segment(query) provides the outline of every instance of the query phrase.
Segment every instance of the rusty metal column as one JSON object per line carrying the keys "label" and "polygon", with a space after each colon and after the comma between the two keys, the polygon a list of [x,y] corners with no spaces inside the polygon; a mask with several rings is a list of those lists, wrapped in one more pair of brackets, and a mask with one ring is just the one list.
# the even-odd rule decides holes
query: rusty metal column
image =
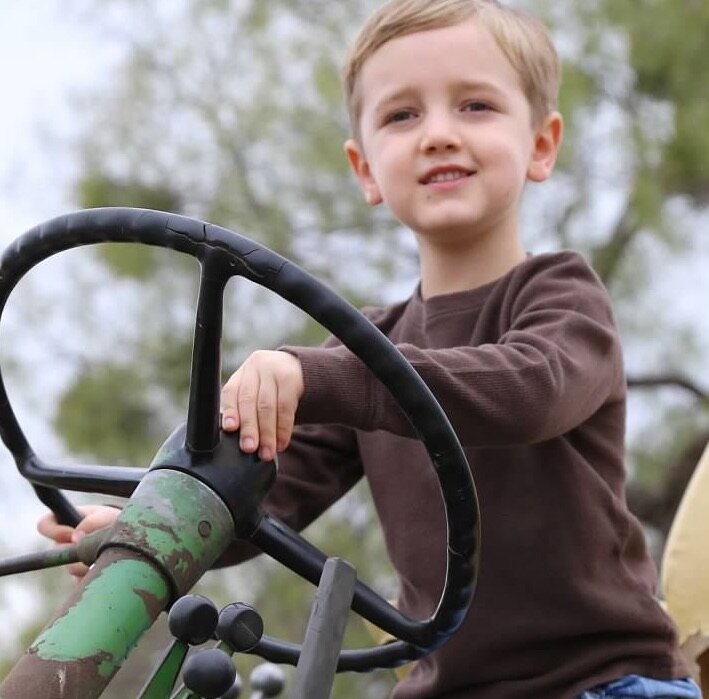
{"label": "rusty metal column", "polygon": [[147,473],[108,535],[101,554],[88,574],[0,686],[0,699],[97,699],[139,639],[172,600],[186,593],[233,541],[234,529],[231,514],[221,500],[210,488],[188,475],[166,469]]}

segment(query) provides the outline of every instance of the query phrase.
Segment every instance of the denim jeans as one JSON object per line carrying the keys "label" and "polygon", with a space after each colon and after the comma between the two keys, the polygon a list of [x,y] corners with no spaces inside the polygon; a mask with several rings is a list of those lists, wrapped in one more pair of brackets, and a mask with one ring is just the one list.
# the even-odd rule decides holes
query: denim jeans
{"label": "denim jeans", "polygon": [[701,692],[695,682],[691,679],[671,680],[657,680],[634,675],[627,676],[584,692],[578,699],[701,699]]}

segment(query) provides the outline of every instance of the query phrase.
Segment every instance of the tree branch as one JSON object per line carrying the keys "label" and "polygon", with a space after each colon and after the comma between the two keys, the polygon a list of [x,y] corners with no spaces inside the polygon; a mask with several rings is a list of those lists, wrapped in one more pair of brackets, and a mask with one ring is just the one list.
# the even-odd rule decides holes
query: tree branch
{"label": "tree branch", "polygon": [[709,440],[709,432],[699,431],[678,455],[667,465],[662,481],[652,488],[631,482],[627,489],[627,500],[630,509],[642,522],[653,527],[666,537],[688,483],[701,456]]}
{"label": "tree branch", "polygon": [[691,393],[700,400],[704,402],[709,402],[709,394],[695,383],[685,376],[677,374],[668,373],[649,376],[645,376],[639,375],[627,377],[627,384],[629,388],[654,388],[671,386],[683,389]]}
{"label": "tree branch", "polygon": [[609,286],[619,267],[628,248],[640,230],[633,220],[633,205],[629,202],[618,220],[609,240],[605,243],[594,248],[592,252],[592,265],[605,285]]}

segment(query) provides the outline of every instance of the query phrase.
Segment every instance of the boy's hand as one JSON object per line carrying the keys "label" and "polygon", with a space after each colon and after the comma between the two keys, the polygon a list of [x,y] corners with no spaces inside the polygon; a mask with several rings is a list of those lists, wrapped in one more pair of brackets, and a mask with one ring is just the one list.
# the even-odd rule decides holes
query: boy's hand
{"label": "boy's hand", "polygon": [[[76,544],[86,535],[113,523],[120,513],[119,509],[108,506],[87,505],[76,508],[84,517],[76,528],[66,525],[59,525],[51,512],[40,519],[36,527],[39,533],[54,541],[56,545]],[[80,562],[68,566],[69,573],[77,578],[83,577],[89,568]]]}
{"label": "boy's hand", "polygon": [[300,362],[294,355],[281,351],[257,351],[250,355],[224,386],[221,393],[222,429],[228,432],[240,429],[240,447],[244,452],[251,453],[258,451],[259,458],[265,461],[273,459],[277,451],[283,451],[289,444],[293,430],[296,408],[304,390],[303,374]]}

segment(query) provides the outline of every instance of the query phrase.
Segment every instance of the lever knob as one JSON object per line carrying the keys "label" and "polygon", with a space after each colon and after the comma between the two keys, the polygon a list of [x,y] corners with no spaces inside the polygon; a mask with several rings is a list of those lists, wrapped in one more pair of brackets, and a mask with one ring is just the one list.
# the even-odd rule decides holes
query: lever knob
{"label": "lever knob", "polygon": [[218,613],[216,608],[210,600],[202,596],[196,595],[188,595],[180,598],[175,602],[169,612],[168,623],[171,634],[179,640],[190,645],[199,645],[212,638],[218,622]]}
{"label": "lever knob", "polygon": [[234,686],[236,677],[236,670],[230,656],[218,649],[214,648],[198,652],[187,659],[184,666],[183,675],[183,681],[186,688],[205,699],[217,699],[226,693]]}
{"label": "lever knob", "polygon": [[230,689],[219,698],[222,699],[237,699],[240,697],[242,688],[242,683],[241,679],[237,673],[234,683]]}
{"label": "lever knob", "polygon": [[216,629],[217,637],[232,648],[234,652],[242,652],[249,651],[257,645],[263,634],[264,627],[262,618],[254,608],[243,603],[235,603],[225,606],[220,613]]}
{"label": "lever knob", "polygon": [[250,684],[253,691],[260,692],[262,697],[266,698],[275,697],[282,692],[285,684],[285,675],[282,669],[277,665],[270,663],[263,663],[254,668],[250,676]]}

